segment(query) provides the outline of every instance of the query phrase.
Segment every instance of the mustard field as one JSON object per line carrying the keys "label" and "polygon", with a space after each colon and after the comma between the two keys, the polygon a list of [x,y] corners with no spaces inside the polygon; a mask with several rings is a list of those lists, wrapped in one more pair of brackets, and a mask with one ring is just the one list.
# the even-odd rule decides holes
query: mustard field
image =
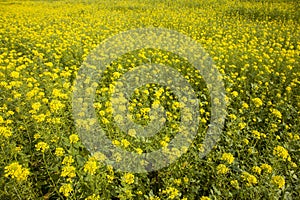
{"label": "mustard field", "polygon": [[[159,200],[169,199],[180,200],[263,199],[300,199],[300,31],[300,3],[296,0],[103,0],[20,1],[0,0],[0,200],[24,199],[121,200]],[[202,46],[203,54],[192,46],[195,42]],[[126,95],[115,95],[120,88],[127,89]],[[200,69],[194,66],[193,58],[199,58]],[[109,62],[100,69],[101,59]],[[180,96],[186,91],[191,100]],[[135,30],[150,30],[155,32],[140,32]],[[176,43],[178,38],[186,39]],[[101,134],[96,133],[101,128]]]}

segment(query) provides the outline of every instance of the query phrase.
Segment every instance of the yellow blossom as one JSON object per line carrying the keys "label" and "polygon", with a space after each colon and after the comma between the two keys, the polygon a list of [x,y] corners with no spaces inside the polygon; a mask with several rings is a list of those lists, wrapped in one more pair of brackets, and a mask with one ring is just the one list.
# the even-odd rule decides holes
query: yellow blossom
{"label": "yellow blossom", "polygon": [[233,180],[231,181],[230,182],[230,183],[234,188],[239,189],[240,187],[239,186],[239,182],[237,180]]}
{"label": "yellow blossom", "polygon": [[241,178],[245,181],[247,186],[252,186],[258,183],[257,178],[253,175],[252,175],[247,172],[242,172]]}
{"label": "yellow blossom", "polygon": [[284,177],[280,176],[273,176],[272,179],[272,183],[276,185],[279,189],[284,187],[285,183],[285,181]]}
{"label": "yellow blossom", "polygon": [[230,153],[223,153],[221,159],[222,160],[227,162],[228,164],[232,164],[234,160],[234,156]]}
{"label": "yellow blossom", "polygon": [[22,167],[18,162],[14,162],[4,168],[5,172],[5,177],[9,177],[9,176],[14,179],[15,179],[19,182],[26,181],[29,175],[30,174],[29,169]]}
{"label": "yellow blossom", "polygon": [[77,143],[79,140],[79,139],[78,135],[74,134],[71,134],[69,137],[70,143],[73,144]]}
{"label": "yellow blossom", "polygon": [[262,106],[263,104],[262,100],[259,98],[253,98],[252,100],[255,106],[258,107]]}
{"label": "yellow blossom", "polygon": [[73,160],[72,156],[67,156],[63,159],[62,164],[65,165],[69,165],[73,163],[74,162],[74,158]]}
{"label": "yellow blossom", "polygon": [[97,169],[99,168],[95,159],[95,158],[91,157],[92,158],[88,158],[90,159],[85,163],[84,168],[84,172],[88,172],[89,174],[93,175],[95,174]]}
{"label": "yellow blossom", "polygon": [[253,166],[255,167],[252,167],[252,171],[258,174],[261,174],[261,168],[257,166]]}
{"label": "yellow blossom", "polygon": [[54,154],[57,156],[59,156],[59,157],[64,155],[65,152],[63,148],[59,147],[57,147]]}
{"label": "yellow blossom", "polygon": [[100,196],[95,194],[94,194],[90,196],[86,198],[84,199],[86,200],[100,200]]}
{"label": "yellow blossom", "polygon": [[202,196],[199,200],[212,200],[210,198],[206,196]]}
{"label": "yellow blossom", "polygon": [[62,192],[65,197],[69,197],[71,192],[73,191],[72,185],[69,183],[68,184],[64,184],[60,187],[59,191],[61,194]]}
{"label": "yellow blossom", "polygon": [[134,175],[130,173],[126,173],[122,178],[122,179],[125,183],[130,184],[134,183]]}
{"label": "yellow blossom", "polygon": [[67,165],[62,167],[62,171],[61,176],[64,177],[72,178],[76,176],[75,170],[77,169],[73,166]]}
{"label": "yellow blossom", "polygon": [[128,140],[124,139],[122,139],[121,142],[122,144],[125,148],[129,146],[130,144],[130,142]]}
{"label": "yellow blossom", "polygon": [[11,128],[3,126],[0,126],[0,135],[4,136],[6,138],[10,137],[12,134]]}
{"label": "yellow blossom", "polygon": [[260,168],[268,173],[271,173],[272,171],[272,167],[270,165],[266,164],[262,164],[260,167]]}
{"label": "yellow blossom", "polygon": [[289,157],[289,155],[288,150],[281,146],[276,146],[273,150],[273,155],[275,155],[285,160]]}
{"label": "yellow blossom", "polygon": [[43,142],[40,142],[35,145],[37,151],[41,151],[43,153],[47,150],[49,149],[49,145],[47,143]]}
{"label": "yellow blossom", "polygon": [[217,174],[226,174],[229,170],[229,168],[225,167],[227,166],[223,164],[219,164],[217,167]]}

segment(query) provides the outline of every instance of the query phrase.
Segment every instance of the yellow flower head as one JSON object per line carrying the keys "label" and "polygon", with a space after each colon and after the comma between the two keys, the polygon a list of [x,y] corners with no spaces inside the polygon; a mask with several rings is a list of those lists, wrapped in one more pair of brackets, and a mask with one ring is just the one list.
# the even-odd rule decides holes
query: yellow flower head
{"label": "yellow flower head", "polygon": [[100,196],[95,194],[94,194],[90,196],[86,198],[84,199],[86,200],[100,200]]}
{"label": "yellow flower head", "polygon": [[37,151],[41,151],[43,153],[47,150],[49,149],[49,145],[47,143],[43,142],[39,142],[39,143],[35,145]]}
{"label": "yellow flower head", "polygon": [[230,153],[223,153],[222,158],[221,156],[221,160],[225,161],[229,164],[232,164],[234,160],[234,156]]}
{"label": "yellow flower head", "polygon": [[93,175],[97,172],[95,171],[100,167],[98,167],[96,159],[94,157],[90,157],[92,158],[88,158],[90,159],[85,163],[84,168],[84,172],[86,172],[92,175]]}
{"label": "yellow flower head", "polygon": [[289,157],[289,153],[288,150],[281,146],[276,146],[273,151],[273,155],[277,156],[285,160]]}
{"label": "yellow flower head", "polygon": [[69,197],[71,192],[73,191],[72,185],[68,183],[69,184],[64,184],[60,187],[59,191],[61,194],[62,192],[65,197]]}
{"label": "yellow flower head", "polygon": [[75,170],[77,169],[73,166],[67,165],[62,167],[62,171],[61,176],[64,177],[72,178],[76,176]]}
{"label": "yellow flower head", "polygon": [[231,181],[230,182],[230,183],[234,188],[239,189],[239,184],[238,180],[233,180]]}
{"label": "yellow flower head", "polygon": [[217,174],[226,174],[229,170],[229,168],[225,167],[227,166],[223,164],[219,164],[217,167]]}
{"label": "yellow flower head", "polygon": [[203,196],[199,199],[202,200],[212,200],[210,198],[206,196]]}
{"label": "yellow flower head", "polygon": [[241,178],[245,181],[247,186],[251,186],[256,184],[258,183],[257,178],[253,175],[252,175],[247,172],[242,172]]}
{"label": "yellow flower head", "polygon": [[73,163],[74,162],[74,158],[73,160],[72,156],[67,156],[63,159],[62,164],[65,165],[69,165]]}
{"label": "yellow flower head", "polygon": [[284,177],[280,176],[273,176],[272,179],[272,183],[276,185],[279,189],[284,187],[285,183],[285,181]]}
{"label": "yellow flower head", "polygon": [[280,111],[276,109],[271,109],[271,113],[275,116],[280,119],[282,118],[282,115]]}
{"label": "yellow flower head", "polygon": [[169,187],[162,191],[163,193],[168,194],[168,199],[173,199],[180,195],[179,190],[173,187]]}
{"label": "yellow flower head", "polygon": [[19,182],[28,180],[27,179],[27,178],[29,175],[30,174],[29,169],[25,168],[23,168],[18,162],[14,162],[4,168],[5,170],[5,177],[7,177],[11,176],[11,178],[15,179]]}
{"label": "yellow flower head", "polygon": [[57,147],[54,154],[56,154],[54,155],[61,157],[59,156],[63,156],[65,152],[63,148],[58,147],[58,149]]}
{"label": "yellow flower head", "polygon": [[268,173],[271,173],[272,171],[272,167],[270,165],[266,164],[262,164],[260,167],[261,169]]}
{"label": "yellow flower head", "polygon": [[260,167],[256,166],[254,166],[253,168],[252,166],[252,171],[258,174],[261,174],[262,169]]}
{"label": "yellow flower head", "polygon": [[134,175],[130,173],[126,173],[122,178],[122,179],[125,183],[130,184],[134,183]]}
{"label": "yellow flower head", "polygon": [[78,135],[74,134],[71,134],[69,137],[70,143],[73,144],[74,142],[74,144],[78,142],[79,140],[79,139]]}
{"label": "yellow flower head", "polygon": [[10,128],[8,127],[0,126],[0,137],[1,135],[4,136],[6,138],[10,137],[12,134],[12,132]]}
{"label": "yellow flower head", "polygon": [[256,107],[259,107],[263,105],[263,103],[261,99],[259,98],[255,98],[251,100],[253,101],[253,102]]}

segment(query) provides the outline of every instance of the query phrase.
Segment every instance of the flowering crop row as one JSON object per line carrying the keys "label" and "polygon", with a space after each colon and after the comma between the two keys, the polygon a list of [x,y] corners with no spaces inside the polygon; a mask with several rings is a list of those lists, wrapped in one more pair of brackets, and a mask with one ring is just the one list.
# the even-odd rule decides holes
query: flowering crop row
{"label": "flowering crop row", "polygon": [[[0,1],[0,146],[0,199],[152,199],[202,199],[297,199],[300,195],[300,117],[300,49],[299,6],[297,1],[203,0],[181,1],[136,0],[116,1],[69,0],[65,1]],[[163,106],[167,116],[160,120],[166,125],[158,134],[142,142],[134,128],[125,133],[115,125],[123,116],[114,116],[110,99],[117,80],[126,72],[144,63],[155,63],[167,65],[177,70],[195,90],[199,103],[200,118],[197,136],[190,146],[172,150],[170,155],[177,156],[182,151],[186,152],[172,164],[162,169],[147,173],[122,172],[103,162],[108,158],[102,153],[90,154],[76,130],[72,113],[72,100],[73,84],[80,66],[91,51],[105,39],[120,32],[141,27],[161,27],[175,30],[188,36],[200,43],[213,59],[215,65],[223,77],[226,93],[227,115],[220,140],[204,158],[199,158],[199,153],[204,151],[203,140],[211,118],[211,103],[208,88],[200,73],[194,70],[189,62],[175,54],[154,49],[143,49],[124,55],[110,64],[98,85],[94,104],[99,124],[103,127],[114,146],[140,154],[166,147],[180,128],[179,124],[182,105],[170,88],[154,84],[148,84],[136,89],[133,93],[127,108],[120,106],[119,109],[128,110],[132,121],[145,127],[151,120],[151,107]],[[117,154],[112,157],[118,162],[125,158]]]}

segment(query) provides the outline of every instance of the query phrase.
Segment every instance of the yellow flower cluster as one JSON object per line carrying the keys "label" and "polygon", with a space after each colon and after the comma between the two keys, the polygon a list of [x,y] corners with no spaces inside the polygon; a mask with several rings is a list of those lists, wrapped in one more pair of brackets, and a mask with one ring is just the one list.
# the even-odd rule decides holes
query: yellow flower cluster
{"label": "yellow flower cluster", "polygon": [[25,168],[21,166],[18,162],[14,162],[4,168],[5,172],[5,177],[9,177],[9,176],[14,179],[15,179],[19,182],[26,181],[30,173],[28,168]]}
{"label": "yellow flower cluster", "polygon": [[60,188],[59,191],[61,194],[62,192],[65,197],[69,197],[71,192],[73,191],[73,188],[71,184],[69,183],[65,183],[67,184],[63,184]]}
{"label": "yellow flower cluster", "polygon": [[122,178],[123,181],[128,184],[133,184],[134,182],[134,175],[130,173],[128,173],[124,174],[124,176]]}
{"label": "yellow flower cluster", "polygon": [[229,171],[229,167],[228,169],[227,166],[223,164],[219,164],[217,167],[217,174],[225,174]]}
{"label": "yellow flower cluster", "polygon": [[232,164],[234,160],[234,156],[230,153],[223,153],[221,159],[222,160],[227,162],[228,164]]}
{"label": "yellow flower cluster", "polygon": [[0,135],[5,137],[6,138],[10,137],[12,134],[11,128],[2,126],[0,126]]}
{"label": "yellow flower cluster", "polygon": [[273,176],[272,179],[272,183],[274,184],[279,188],[283,188],[285,184],[285,180],[284,177],[280,176]]}
{"label": "yellow flower cluster", "polygon": [[70,143],[73,144],[77,143],[79,140],[79,139],[78,135],[74,134],[71,134],[69,137]]}
{"label": "yellow flower cluster", "polygon": [[258,182],[257,178],[253,175],[249,174],[251,173],[246,172],[242,172],[241,178],[245,181],[247,186],[252,186],[258,183]]}
{"label": "yellow flower cluster", "polygon": [[174,199],[180,195],[180,194],[179,190],[173,187],[169,187],[162,191],[163,194],[167,194],[169,196],[166,198],[170,199]]}
{"label": "yellow flower cluster", "polygon": [[38,142],[35,146],[37,151],[41,151],[43,153],[47,150],[49,149],[49,145],[45,142]]}
{"label": "yellow flower cluster", "polygon": [[88,161],[85,163],[84,168],[84,172],[88,172],[89,174],[93,175],[95,174],[97,169],[99,168],[97,162],[96,158],[94,157],[90,157]]}
{"label": "yellow flower cluster", "polygon": [[278,157],[283,159],[285,160],[290,158],[289,155],[289,154],[288,150],[281,146],[276,146],[273,150],[273,155],[278,156]]}

